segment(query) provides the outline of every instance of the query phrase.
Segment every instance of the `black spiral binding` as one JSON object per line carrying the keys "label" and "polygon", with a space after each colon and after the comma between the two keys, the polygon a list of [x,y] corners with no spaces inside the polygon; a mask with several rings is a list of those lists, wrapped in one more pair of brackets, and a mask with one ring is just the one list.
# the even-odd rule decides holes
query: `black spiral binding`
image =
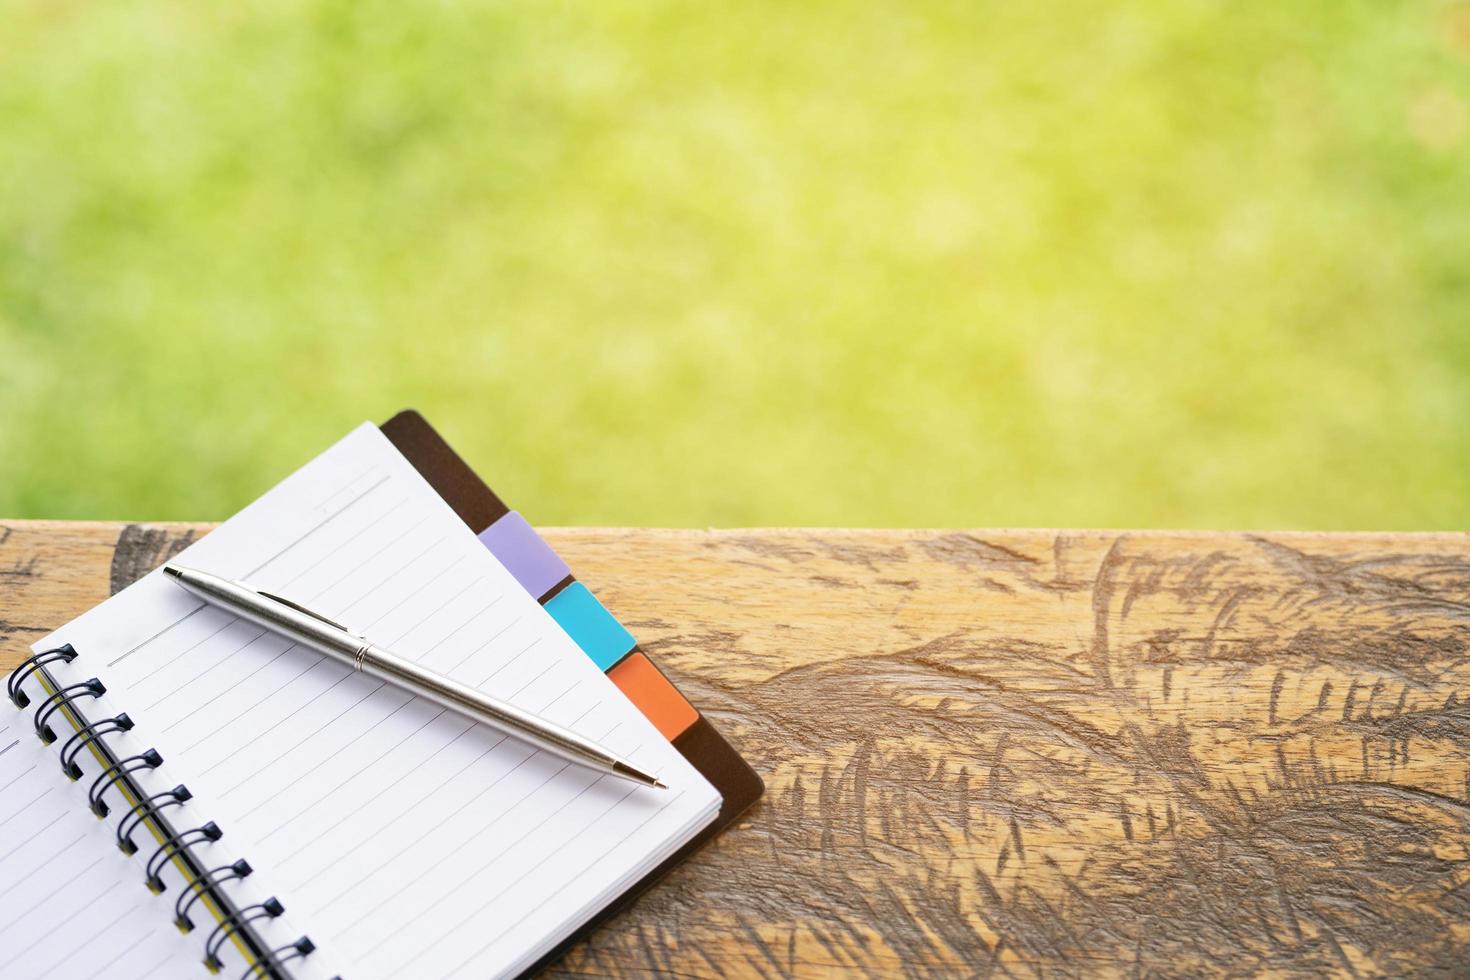
{"label": "black spiral binding", "polygon": [[226,941],[245,924],[262,919],[272,919],[284,913],[284,906],[276,897],[272,896],[264,901],[241,909],[219,922],[208,938],[205,945],[206,953],[205,964],[212,972],[216,972],[222,968],[223,964],[218,958],[218,952]]}
{"label": "black spiral binding", "polygon": [[147,861],[145,884],[155,894],[161,894],[167,889],[161,877],[161,872],[169,859],[195,843],[216,842],[222,838],[223,833],[216,823],[209,821],[199,827],[188,829],[177,835],[169,838],[159,845]]}
{"label": "black spiral binding", "polygon": [[45,651],[31,656],[14,669],[7,680],[7,693],[16,707],[24,709],[30,703],[29,698],[21,689],[21,684],[32,674],[42,669],[48,663],[58,661],[69,663],[76,658],[77,654],[70,644],[56,649]]}
{"label": "black spiral binding", "polygon": [[34,710],[35,733],[47,745],[58,738],[50,724],[59,714],[73,731],[60,752],[63,773],[76,780],[84,773],[77,759],[88,750],[101,767],[87,795],[94,813],[104,818],[110,811],[103,797],[115,786],[131,804],[119,822],[116,841],[126,855],[138,852],[131,836],[141,827],[147,827],[159,844],[146,863],[146,885],[157,894],[165,888],[160,872],[172,860],[189,883],[175,902],[175,924],[186,933],[195,927],[188,914],[201,900],[211,906],[218,923],[205,942],[205,965],[214,973],[224,965],[218,956],[225,943],[234,940],[250,964],[241,978],[256,980],[292,980],[284,964],[309,955],[316,947],[308,936],[272,949],[251,923],[277,918],[285,910],[276,898],[241,908],[219,887],[226,881],[247,877],[253,870],[244,859],[209,869],[195,856],[193,845],[221,840],[223,833],[213,821],[180,832],[161,811],[188,801],[193,796],[185,785],[149,796],[132,775],[141,770],[157,768],[164,760],[155,749],[120,758],[112,749],[106,736],[133,729],[133,721],[125,714],[89,723],[77,703],[82,697],[100,698],[107,690],[98,678],[63,686],[49,669],[50,664],[73,662],[79,654],[70,644],[27,657],[9,676],[5,690],[18,709],[32,704],[21,685],[34,677],[48,695]]}
{"label": "black spiral binding", "polygon": [[[290,944],[279,947],[271,951],[272,956],[278,958],[277,962],[283,963],[295,959],[302,958],[315,950],[315,945],[309,937],[303,936]],[[247,978],[260,978],[270,976],[262,970],[269,968],[262,962],[258,962],[248,967],[240,976],[240,980],[247,980]]]}
{"label": "black spiral binding", "polygon": [[155,815],[163,809],[172,806],[180,806],[192,798],[192,794],[185,785],[181,784],[171,789],[137,801],[126,816],[120,819],[116,835],[118,847],[126,854],[131,855],[137,852],[138,848],[132,841],[132,833],[151,815]]}
{"label": "black spiral binding", "polygon": [[175,925],[184,933],[194,930],[193,922],[188,917],[188,910],[212,887],[226,880],[247,878],[253,871],[252,867],[242,858],[232,863],[208,870],[203,877],[192,880],[180,895],[175,904]]}
{"label": "black spiral binding", "polygon": [[151,748],[142,753],[121,759],[108,766],[96,779],[89,790],[88,797],[90,808],[94,814],[100,818],[108,816],[109,809],[103,800],[106,791],[132,773],[145,769],[154,769],[162,764],[163,759],[156,749]]}
{"label": "black spiral binding", "polygon": [[86,681],[57,689],[37,708],[34,717],[35,732],[44,744],[50,744],[57,738],[49,723],[52,715],[64,708],[70,709],[71,713],[81,717],[71,703],[81,696],[89,696],[95,699],[105,694],[106,688],[99,679],[94,677]]}
{"label": "black spiral binding", "polygon": [[114,717],[91,723],[70,737],[59,753],[63,773],[74,781],[81,777],[82,771],[75,761],[77,756],[89,743],[106,734],[130,730],[134,727],[131,718],[124,712]]}

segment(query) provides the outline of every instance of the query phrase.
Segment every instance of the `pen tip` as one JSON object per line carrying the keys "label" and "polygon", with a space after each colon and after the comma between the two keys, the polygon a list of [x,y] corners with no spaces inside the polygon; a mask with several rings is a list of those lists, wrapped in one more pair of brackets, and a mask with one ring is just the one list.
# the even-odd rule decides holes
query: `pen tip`
{"label": "pen tip", "polygon": [[627,763],[620,760],[613,763],[613,771],[617,774],[633,780],[647,786],[667,789],[668,787],[651,774],[646,773]]}
{"label": "pen tip", "polygon": [[175,578],[182,578],[182,570],[173,564],[164,564],[163,569],[164,573]]}
{"label": "pen tip", "polygon": [[664,789],[668,789],[668,786],[659,780],[655,779],[652,785],[657,788]]}

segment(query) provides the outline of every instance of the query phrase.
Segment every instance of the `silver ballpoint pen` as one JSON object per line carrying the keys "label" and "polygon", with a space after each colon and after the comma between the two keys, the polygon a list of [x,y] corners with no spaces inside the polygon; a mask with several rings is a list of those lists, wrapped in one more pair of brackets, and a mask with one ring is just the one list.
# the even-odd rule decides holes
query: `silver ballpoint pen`
{"label": "silver ballpoint pen", "polygon": [[482,722],[514,734],[569,761],[648,786],[666,788],[663,783],[585,737],[450,678],[427,669],[374,644],[337,623],[294,602],[223,577],[170,563],[164,566],[164,572],[187,591],[206,602],[332,658],[363,673],[399,687],[415,695],[476,722]]}

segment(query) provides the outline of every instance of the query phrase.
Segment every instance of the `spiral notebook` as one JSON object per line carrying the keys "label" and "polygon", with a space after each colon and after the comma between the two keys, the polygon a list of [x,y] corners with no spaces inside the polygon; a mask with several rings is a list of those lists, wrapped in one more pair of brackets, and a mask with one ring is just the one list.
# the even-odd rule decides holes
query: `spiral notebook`
{"label": "spiral notebook", "polygon": [[0,717],[0,944],[7,976],[201,976],[356,977],[509,975],[536,968],[737,814],[760,794],[760,782],[698,712],[669,711],[635,648],[608,664],[620,627],[599,618],[569,573],[539,596],[527,584],[531,566],[556,567],[525,533],[502,505],[416,414],[406,412],[383,428],[359,428],[179,556],[180,560],[299,598],[422,662],[587,734],[662,778],[670,790],[645,789],[572,766],[496,731],[466,722],[195,601],[154,572],[45,639],[9,681],[18,710]]}

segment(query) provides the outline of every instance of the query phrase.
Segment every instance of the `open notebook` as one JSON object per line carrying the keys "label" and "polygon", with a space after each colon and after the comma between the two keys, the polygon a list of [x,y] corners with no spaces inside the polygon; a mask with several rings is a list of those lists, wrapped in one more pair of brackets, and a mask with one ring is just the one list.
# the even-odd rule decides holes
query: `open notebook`
{"label": "open notebook", "polygon": [[[480,976],[516,973],[533,964],[715,820],[722,797],[556,624],[377,428],[365,424],[179,556],[177,560],[296,598],[400,653],[594,738],[669,784],[666,792],[595,774],[367,678],[197,601],[155,572],[35,645],[35,650],[68,649],[21,685],[30,705],[0,720],[0,941],[8,976],[201,976],[204,942],[213,939],[217,968],[259,976]],[[106,776],[120,769],[141,794],[160,794],[166,809],[131,807],[137,853],[128,859],[117,847],[132,796]],[[32,732],[34,715],[49,701],[56,742],[43,747]],[[83,776],[69,784],[57,750],[70,744]],[[151,856],[165,891],[157,897],[142,886]],[[87,813],[99,776],[107,821]],[[186,936],[172,923],[179,908],[196,929]],[[182,803],[167,794],[182,784],[190,793]],[[88,724],[108,733],[87,741]],[[129,727],[108,723],[124,711]]]}

